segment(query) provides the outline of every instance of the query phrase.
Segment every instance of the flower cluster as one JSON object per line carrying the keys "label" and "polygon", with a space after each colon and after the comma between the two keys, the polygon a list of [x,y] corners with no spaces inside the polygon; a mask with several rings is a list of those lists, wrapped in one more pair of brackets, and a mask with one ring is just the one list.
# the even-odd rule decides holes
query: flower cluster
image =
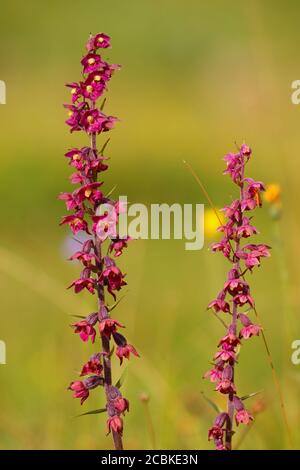
{"label": "flower cluster", "polygon": [[[72,131],[83,131],[88,135],[90,142],[89,146],[69,149],[65,155],[69,164],[75,171],[70,178],[71,183],[77,186],[75,190],[61,193],[59,198],[64,201],[70,214],[62,218],[61,224],[68,224],[74,235],[80,232],[85,232],[85,241],[81,243],[80,249],[69,258],[78,261],[82,266],[81,275],[68,286],[74,289],[75,294],[85,290],[91,294],[97,293],[99,309],[72,325],[75,333],[85,342],[90,341],[94,343],[98,333],[102,346],[102,350],[94,354],[82,367],[80,375],[83,379],[72,382],[69,387],[74,397],[80,399],[81,404],[88,398],[91,390],[101,385],[105,388],[108,432],[112,432],[116,449],[122,449],[122,439],[123,423],[121,415],[128,411],[130,405],[117,388],[112,385],[111,358],[112,351],[111,340],[115,341],[115,351],[121,365],[124,358],[129,359],[130,354],[139,356],[136,350],[118,330],[124,326],[118,321],[110,317],[111,308],[106,304],[105,290],[116,300],[116,293],[126,285],[125,276],[117,266],[114,258],[119,257],[127,246],[128,239],[122,239],[117,236],[117,228],[119,214],[124,208],[102,192],[103,182],[98,179],[108,167],[107,157],[103,155],[106,143],[102,147],[102,151],[97,149],[96,136],[112,129],[117,118],[105,115],[102,106],[97,105],[98,99],[102,96],[113,73],[120,68],[117,64],[108,64],[101,56],[98,50],[110,47],[110,38],[102,32],[89,38],[86,48],[88,53],[81,60],[83,80],[66,84],[71,90],[71,104],[64,104],[69,113],[66,123]],[[103,253],[103,244],[106,240],[108,244],[106,256]]]}
{"label": "flower cluster", "polygon": [[226,220],[217,230],[223,234],[222,239],[211,246],[212,252],[221,251],[231,264],[227,279],[222,289],[213,301],[207,307],[217,313],[224,313],[230,317],[230,323],[225,335],[221,339],[218,345],[218,350],[214,356],[214,367],[205,374],[215,385],[215,391],[228,396],[228,410],[219,414],[208,434],[208,439],[214,441],[217,450],[232,449],[233,424],[235,419],[237,427],[240,423],[247,424],[254,418],[245,408],[243,402],[237,393],[234,377],[235,366],[242,342],[254,336],[258,336],[261,330],[260,326],[253,323],[249,317],[250,312],[256,307],[250,291],[250,287],[245,278],[245,274],[260,266],[262,258],[270,256],[269,246],[262,244],[242,243],[243,239],[247,239],[258,232],[256,227],[252,225],[252,219],[249,215],[249,211],[261,206],[261,192],[265,190],[262,182],[245,177],[245,167],[251,156],[251,149],[246,145],[242,145],[237,153],[231,153],[225,156],[227,167],[224,173],[229,175],[234,183],[239,187],[239,198],[233,201],[230,205],[223,208]]}

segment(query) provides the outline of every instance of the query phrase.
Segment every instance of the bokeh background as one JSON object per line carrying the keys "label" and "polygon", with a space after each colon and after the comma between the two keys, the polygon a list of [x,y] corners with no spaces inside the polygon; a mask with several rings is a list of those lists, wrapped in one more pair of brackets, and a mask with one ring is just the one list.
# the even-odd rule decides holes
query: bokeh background
{"label": "bokeh background", "polygon": [[[291,363],[291,342],[299,337],[299,191],[300,107],[291,104],[291,82],[300,78],[299,41],[299,1],[263,1],[136,0],[111,0],[28,2],[2,0],[0,8],[0,78],[7,84],[7,105],[0,105],[1,165],[1,234],[0,259],[1,319],[0,338],[7,344],[7,365],[0,365],[0,448],[5,449],[79,449],[110,448],[112,440],[104,435],[105,415],[77,417],[78,413],[103,406],[102,392],[95,391],[82,408],[66,389],[79,367],[97,347],[79,342],[69,327],[73,314],[85,314],[94,310],[94,298],[84,294],[76,296],[65,289],[78,272],[78,267],[64,260],[68,229],[57,226],[65,206],[56,198],[59,192],[70,188],[68,177],[70,170],[63,155],[67,148],[83,142],[83,137],[71,136],[64,124],[65,114],[62,104],[70,98],[64,83],[79,79],[81,54],[89,33],[103,31],[112,36],[113,49],[104,54],[109,59],[124,65],[110,83],[106,110],[122,119],[113,132],[109,149],[110,171],[106,173],[106,190],[118,183],[117,193],[126,194],[131,202],[206,203],[203,194],[181,161],[185,158],[192,164],[219,208],[235,196],[230,180],[222,175],[224,164],[220,158],[244,140],[253,147],[254,155],[248,170],[254,178],[281,185],[283,196],[283,214],[281,220],[274,222],[267,206],[258,211],[256,222],[261,232],[260,239],[273,246],[272,256],[252,277],[253,291],[281,384],[296,448],[300,447],[299,420],[300,367]],[[141,359],[127,362],[124,393],[130,400],[131,410],[126,418],[125,443],[126,448],[210,449],[206,432],[216,414],[204,396],[218,400],[212,386],[201,378],[207,368],[224,328],[205,307],[222,286],[227,267],[222,257],[207,252],[213,238],[209,222],[204,249],[197,252],[185,251],[183,241],[140,241],[132,243],[120,263],[127,274],[128,292],[118,309],[118,318],[127,325],[127,335],[141,353]],[[235,441],[241,449],[283,449],[289,446],[265,350],[260,337],[245,344],[238,366],[237,381],[241,393],[261,392],[247,402],[260,413],[246,436],[239,428]],[[114,380],[123,372],[114,362]],[[147,406],[140,399],[145,393],[150,399]]]}

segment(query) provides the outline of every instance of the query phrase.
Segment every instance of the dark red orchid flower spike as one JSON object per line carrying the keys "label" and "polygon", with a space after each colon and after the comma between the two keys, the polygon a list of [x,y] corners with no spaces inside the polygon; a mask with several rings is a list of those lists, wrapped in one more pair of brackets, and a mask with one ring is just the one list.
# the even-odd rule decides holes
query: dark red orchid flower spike
{"label": "dark red orchid flower spike", "polygon": [[238,395],[235,380],[235,368],[238,352],[244,340],[260,335],[261,327],[251,322],[250,315],[254,308],[254,300],[251,294],[249,285],[245,279],[245,274],[260,266],[262,258],[270,256],[269,246],[262,244],[243,243],[244,240],[249,238],[259,232],[252,224],[252,218],[247,216],[250,212],[261,205],[260,193],[265,190],[264,183],[245,177],[245,167],[252,155],[251,149],[244,143],[237,153],[231,153],[225,156],[227,167],[223,174],[228,174],[239,189],[239,198],[223,209],[227,221],[217,229],[223,233],[223,238],[218,242],[213,244],[211,248],[213,252],[221,252],[231,265],[226,282],[216,298],[210,302],[208,307],[218,313],[224,314],[230,318],[230,323],[226,333],[221,339],[218,345],[219,349],[214,356],[214,367],[204,375],[217,385],[215,390],[228,397],[227,411],[219,414],[208,434],[208,439],[213,441],[217,450],[231,450],[234,424],[248,424],[253,420],[253,416],[246,409],[242,400]]}
{"label": "dark red orchid flower spike", "polygon": [[[121,66],[105,62],[98,50],[110,48],[110,37],[102,33],[89,37],[86,47],[88,52],[81,61],[82,81],[69,83],[65,86],[71,89],[72,103],[64,105],[68,112],[66,123],[70,128],[71,132],[80,131],[85,133],[89,139],[87,147],[70,149],[65,155],[70,166],[75,170],[69,180],[78,187],[73,191],[61,193],[59,198],[66,202],[67,210],[72,213],[62,218],[61,224],[68,224],[73,233],[83,232],[86,236],[80,250],[73,254],[70,259],[79,261],[82,265],[81,276],[70,284],[76,294],[86,290],[91,294],[96,294],[98,298],[97,310],[71,326],[84,343],[90,340],[93,344],[98,336],[101,341],[101,350],[92,355],[82,367],[80,375],[83,379],[73,381],[69,387],[74,397],[79,399],[82,405],[92,390],[101,386],[105,390],[108,433],[112,433],[115,448],[119,450],[123,449],[122,437],[123,431],[123,414],[130,409],[128,400],[123,397],[118,387],[112,384],[111,356],[112,352],[112,341],[116,344],[115,352],[121,363],[132,354],[138,356],[137,350],[117,331],[124,326],[110,316],[110,309],[106,302],[106,291],[116,300],[116,293],[126,285],[123,274],[112,257],[104,254],[103,244],[107,244],[107,253],[117,258],[127,246],[128,238],[119,238],[116,233],[116,229],[120,212],[125,209],[119,203],[104,195],[102,191],[103,181],[99,181],[108,167],[103,151],[106,145],[102,143],[101,150],[97,150],[97,137],[111,130],[118,118],[109,116],[103,112],[103,105],[99,106],[98,101],[106,90],[107,85],[113,74]],[[103,207],[111,209],[102,211]]]}

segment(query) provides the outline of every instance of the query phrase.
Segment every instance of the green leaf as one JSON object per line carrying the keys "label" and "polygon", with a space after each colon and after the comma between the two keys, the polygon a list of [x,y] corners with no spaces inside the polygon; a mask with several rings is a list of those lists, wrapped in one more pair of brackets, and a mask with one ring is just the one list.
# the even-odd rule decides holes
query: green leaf
{"label": "green leaf", "polygon": [[262,393],[262,391],[256,391],[258,392],[254,392],[250,394],[244,396],[240,398],[243,401],[249,398],[256,396],[258,394]]}
{"label": "green leaf", "polygon": [[76,416],[77,417],[79,417],[87,415],[99,414],[105,412],[106,412],[106,408],[100,408],[102,409],[98,409],[86,412]]}
{"label": "green leaf", "polygon": [[127,373],[127,369],[125,369],[121,376],[115,385],[115,388],[116,386],[119,390],[123,384]]}
{"label": "green leaf", "polygon": [[200,392],[203,397],[208,404],[218,413],[220,413],[220,410],[217,405],[204,394],[204,392],[200,391],[202,392]]}
{"label": "green leaf", "polygon": [[125,294],[119,298],[112,306],[107,306],[109,312],[111,312],[124,298],[128,291]]}
{"label": "green leaf", "polygon": [[105,97],[100,107],[100,110],[103,111],[106,101],[106,99]]}
{"label": "green leaf", "polygon": [[110,140],[110,138],[108,138],[105,142],[100,151],[100,155],[103,155],[104,151]]}
{"label": "green leaf", "polygon": [[107,198],[112,194],[117,187],[117,185],[114,185],[113,187],[106,195]]}
{"label": "green leaf", "polygon": [[236,358],[236,361],[238,359],[241,351],[241,348],[239,344],[236,348],[235,354]]}
{"label": "green leaf", "polygon": [[108,358],[111,358],[114,352],[115,348],[114,346],[113,346],[108,355]]}

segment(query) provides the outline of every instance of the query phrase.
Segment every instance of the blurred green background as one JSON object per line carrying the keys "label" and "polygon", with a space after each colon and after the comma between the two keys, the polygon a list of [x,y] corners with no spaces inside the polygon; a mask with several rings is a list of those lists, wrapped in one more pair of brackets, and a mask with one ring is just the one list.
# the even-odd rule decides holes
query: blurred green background
{"label": "blurred green background", "polygon": [[[300,447],[299,418],[300,367],[291,363],[291,342],[299,337],[299,264],[298,243],[300,232],[298,213],[299,183],[300,107],[291,104],[291,82],[300,78],[299,41],[299,1],[257,1],[142,0],[78,1],[2,1],[0,8],[0,77],[7,85],[7,105],[0,105],[1,165],[0,197],[2,202],[0,259],[1,309],[0,338],[7,344],[7,365],[0,365],[0,448],[5,449],[78,449],[111,448],[111,438],[105,436],[105,415],[74,418],[78,413],[103,406],[102,392],[95,391],[82,408],[66,389],[80,367],[97,347],[79,342],[69,327],[73,315],[93,312],[95,299],[85,294],[77,296],[64,289],[78,273],[78,267],[65,261],[64,246],[69,229],[57,226],[65,206],[56,198],[59,192],[70,188],[68,177],[70,170],[63,155],[68,148],[85,143],[84,136],[70,135],[64,123],[65,111],[62,106],[70,97],[63,83],[79,79],[81,54],[89,33],[103,31],[112,36],[113,49],[104,56],[124,66],[109,84],[107,111],[122,119],[110,136],[110,171],[105,174],[107,191],[117,182],[119,194],[126,194],[131,202],[205,203],[204,196],[181,161],[187,159],[200,176],[216,205],[222,208],[235,194],[228,178],[222,176],[224,165],[220,157],[245,140],[255,152],[248,170],[252,177],[281,184],[283,195],[283,218],[277,223],[271,220],[267,206],[260,210],[256,222],[261,232],[260,239],[273,246],[272,255],[252,277],[252,287],[280,380],[296,447]],[[127,273],[128,293],[118,308],[117,318],[127,325],[127,336],[141,353],[141,359],[133,359],[128,363],[124,391],[132,406],[125,422],[125,448],[152,448],[147,410],[139,398],[144,392],[151,397],[148,406],[155,433],[156,448],[176,449],[211,448],[206,434],[215,414],[201,393],[218,400],[212,386],[200,377],[207,370],[223,327],[205,307],[223,285],[227,267],[221,256],[210,254],[207,249],[212,239],[207,235],[205,248],[197,252],[185,251],[183,241],[138,241],[131,244],[120,263]],[[248,406],[264,406],[246,437],[238,428],[236,443],[241,439],[240,449],[281,449],[289,446],[271,373],[261,338],[245,343],[237,370],[237,382],[241,394],[263,391],[248,401]],[[121,375],[121,368],[114,362],[114,380]]]}

